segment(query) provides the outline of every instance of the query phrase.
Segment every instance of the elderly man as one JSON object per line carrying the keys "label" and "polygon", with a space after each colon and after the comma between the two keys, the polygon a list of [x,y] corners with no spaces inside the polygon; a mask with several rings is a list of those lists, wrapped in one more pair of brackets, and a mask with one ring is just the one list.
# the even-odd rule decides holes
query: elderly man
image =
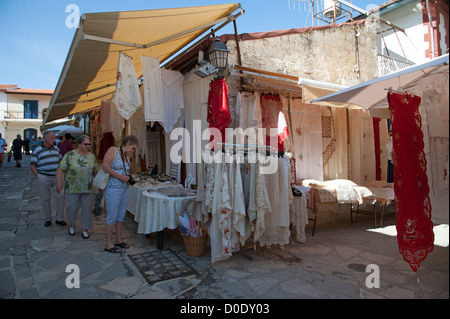
{"label": "elderly man", "polygon": [[38,177],[41,201],[45,219],[45,227],[50,226],[52,222],[51,203],[51,193],[54,194],[56,202],[56,210],[55,223],[59,225],[65,226],[68,224],[64,221],[63,200],[63,193],[58,193],[56,190],[56,171],[59,165],[61,158],[60,150],[54,145],[55,137],[55,132],[48,131],[43,134],[43,141],[42,145],[39,145],[31,155],[30,168],[34,175]]}

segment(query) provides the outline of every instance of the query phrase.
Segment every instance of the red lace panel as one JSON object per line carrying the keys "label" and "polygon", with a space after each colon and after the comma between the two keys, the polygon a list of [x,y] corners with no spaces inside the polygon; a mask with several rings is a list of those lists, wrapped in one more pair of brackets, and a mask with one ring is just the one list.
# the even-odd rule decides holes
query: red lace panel
{"label": "red lace panel", "polygon": [[395,204],[397,239],[400,253],[416,273],[421,263],[433,249],[434,236],[431,218],[431,206],[429,196],[429,189],[426,171],[426,161],[424,150],[423,134],[421,128],[421,117],[419,111],[420,97],[407,94],[388,93],[388,99],[391,112],[393,149]]}
{"label": "red lace panel", "polygon": [[[210,128],[216,128],[220,130],[222,134],[222,142],[225,142],[225,129],[232,121],[232,120],[229,108],[228,97],[228,87],[227,82],[223,79],[217,79],[210,83],[208,97],[208,108],[207,119]],[[213,138],[211,136],[211,141]]]}
{"label": "red lace panel", "polygon": [[[270,128],[277,128],[278,134],[277,143],[279,152],[284,150],[284,140],[288,137],[289,133],[288,129],[286,125],[285,121],[280,121],[280,116],[284,117],[282,105],[279,95],[265,94],[261,96],[261,107],[262,123],[262,127],[266,129],[266,145],[270,145]],[[282,127],[279,126],[282,125]]]}

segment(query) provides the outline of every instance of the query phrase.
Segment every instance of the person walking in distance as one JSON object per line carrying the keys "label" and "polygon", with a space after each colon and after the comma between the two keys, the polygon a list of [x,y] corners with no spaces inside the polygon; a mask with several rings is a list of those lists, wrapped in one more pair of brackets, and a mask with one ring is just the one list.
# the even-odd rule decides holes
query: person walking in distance
{"label": "person walking in distance", "polygon": [[30,138],[28,137],[26,137],[24,141],[24,151],[25,155],[30,155]]}
{"label": "person walking in distance", "polygon": [[60,150],[62,158],[67,152],[72,150],[73,148],[71,141],[72,137],[69,132],[64,135],[64,140],[59,143],[58,147]]}
{"label": "person walking in distance", "polygon": [[35,149],[37,148],[38,144],[36,136],[33,136],[30,142],[30,147],[31,153],[34,152]]}
{"label": "person walking in distance", "polygon": [[31,156],[30,164],[30,168],[34,175],[38,178],[41,202],[45,220],[45,227],[51,226],[52,222],[51,201],[51,194],[54,194],[56,205],[55,223],[62,226],[66,226],[68,224],[64,221],[63,200],[63,194],[56,191],[56,171],[59,165],[61,159],[60,150],[54,145],[55,133],[50,131],[46,131],[43,136],[43,143],[37,147]]}
{"label": "person walking in distance", "polygon": [[22,147],[24,146],[24,142],[22,139],[20,134],[18,134],[16,138],[16,139],[13,140],[12,145],[12,149],[15,162],[16,160],[16,166],[14,167],[21,167],[22,153]]}
{"label": "person walking in distance", "polygon": [[0,132],[0,169],[1,169],[3,162],[5,154],[5,153],[7,146],[7,142],[2,138],[2,134]]}

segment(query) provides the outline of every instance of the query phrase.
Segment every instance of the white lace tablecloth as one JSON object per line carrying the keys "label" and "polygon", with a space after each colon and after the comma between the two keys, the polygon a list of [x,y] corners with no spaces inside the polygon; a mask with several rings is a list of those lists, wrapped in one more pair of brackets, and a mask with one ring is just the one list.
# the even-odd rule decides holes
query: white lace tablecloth
{"label": "white lace tablecloth", "polygon": [[161,188],[164,187],[184,187],[180,184],[175,184],[168,182],[163,183],[155,184],[150,183],[146,184],[138,183],[130,187],[129,188],[129,198],[128,202],[127,209],[131,214],[135,215],[135,222],[136,220],[136,213],[140,211],[142,202],[143,193],[148,190]]}
{"label": "white lace tablecloth", "polygon": [[381,203],[381,204],[385,204],[389,205],[395,198],[395,194],[394,189],[393,187],[378,188],[372,187],[368,187],[370,190],[374,195],[377,201]]}
{"label": "white lace tablecloth", "polygon": [[196,196],[176,197],[168,197],[156,192],[146,191],[142,193],[142,199],[140,208],[135,215],[135,219],[138,223],[138,228],[137,233],[142,234],[147,234],[164,230],[164,228],[174,229],[178,227],[177,222],[177,213],[181,216],[185,210],[189,215],[200,216],[200,203],[195,201]]}
{"label": "white lace tablecloth", "polygon": [[395,198],[394,184],[382,181],[372,181],[366,185],[374,195],[377,201],[381,203],[381,204],[385,204],[389,205]]}

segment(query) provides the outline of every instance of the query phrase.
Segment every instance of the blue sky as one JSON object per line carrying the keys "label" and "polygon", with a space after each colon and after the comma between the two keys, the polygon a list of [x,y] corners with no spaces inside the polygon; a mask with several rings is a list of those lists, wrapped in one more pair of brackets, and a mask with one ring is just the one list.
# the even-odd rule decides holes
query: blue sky
{"label": "blue sky", "polygon": [[[140,10],[233,3],[233,1],[199,0],[166,0],[162,1],[146,0],[24,0],[17,1],[11,0],[0,0],[0,28],[2,35],[0,42],[0,84],[16,84],[22,88],[54,89],[56,85],[65,61],[75,30],[66,26],[66,19],[73,11],[66,12],[67,5],[76,4],[82,13],[117,11]],[[246,13],[237,19],[238,33],[256,32],[294,28],[301,28],[311,26],[312,22],[310,7],[304,0],[243,0],[234,2],[240,2]],[[363,9],[384,3],[384,0],[353,0],[353,4]],[[234,32],[231,24],[220,31],[218,35]]]}

